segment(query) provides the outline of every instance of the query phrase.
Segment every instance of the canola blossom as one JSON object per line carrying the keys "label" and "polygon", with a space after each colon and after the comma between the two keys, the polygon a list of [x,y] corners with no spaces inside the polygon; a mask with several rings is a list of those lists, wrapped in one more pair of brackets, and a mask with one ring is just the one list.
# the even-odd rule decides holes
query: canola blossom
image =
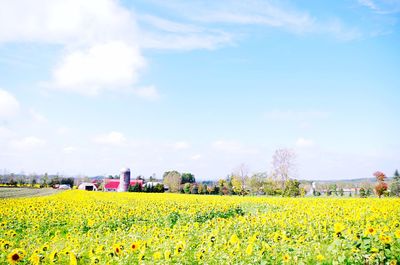
{"label": "canola blossom", "polygon": [[0,264],[188,264],[400,264],[400,200],[391,198],[378,199],[340,198],[284,198],[186,195],[182,194],[110,193],[79,191],[75,190],[44,197],[13,199],[0,199]]}

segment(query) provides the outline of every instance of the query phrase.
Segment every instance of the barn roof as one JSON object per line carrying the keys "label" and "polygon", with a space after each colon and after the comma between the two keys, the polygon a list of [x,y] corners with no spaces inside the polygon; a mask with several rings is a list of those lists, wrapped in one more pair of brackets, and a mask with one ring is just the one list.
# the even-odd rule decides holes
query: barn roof
{"label": "barn roof", "polygon": [[[118,189],[120,182],[120,180],[118,179],[105,179],[105,189]],[[143,185],[143,180],[130,180],[130,186],[133,186],[137,184],[142,185]]]}

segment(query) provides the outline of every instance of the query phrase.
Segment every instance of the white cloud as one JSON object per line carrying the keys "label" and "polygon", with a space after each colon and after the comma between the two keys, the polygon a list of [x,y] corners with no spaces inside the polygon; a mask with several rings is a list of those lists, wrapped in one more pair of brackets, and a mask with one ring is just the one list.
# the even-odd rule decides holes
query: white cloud
{"label": "white cloud", "polygon": [[9,119],[15,116],[18,112],[20,108],[20,105],[16,98],[10,93],[5,90],[0,89],[0,120],[3,119]]}
{"label": "white cloud", "polygon": [[130,88],[137,82],[138,77],[138,73],[145,65],[145,61],[137,47],[129,45],[120,41],[114,41],[95,45],[85,50],[78,50],[67,53],[61,60],[57,66],[53,71],[53,81],[47,86],[52,86],[59,89],[76,92],[89,95],[95,95],[104,90],[113,90],[123,88],[125,89]]}
{"label": "white cloud", "polygon": [[47,118],[40,113],[33,109],[31,109],[30,108],[29,113],[31,116],[33,120],[34,121],[38,123],[46,123],[48,121]]}
{"label": "white cloud", "polygon": [[11,146],[17,149],[28,150],[29,150],[41,147],[45,145],[46,143],[46,141],[42,139],[38,138],[34,136],[30,136],[17,140],[15,140],[11,141]]}
{"label": "white cloud", "polygon": [[4,138],[2,139],[10,137],[14,134],[13,131],[3,126],[0,126],[0,138]]}
{"label": "white cloud", "polygon": [[102,134],[95,137],[93,139],[94,142],[99,144],[112,145],[120,145],[126,142],[126,138],[125,137],[122,133],[114,131],[111,132],[106,134]]}
{"label": "white cloud", "polygon": [[65,126],[61,126],[56,129],[57,134],[64,135],[70,132],[71,130],[71,128]]}
{"label": "white cloud", "polygon": [[203,156],[200,154],[196,154],[192,156],[191,155],[190,159],[195,161],[200,160]]}
{"label": "white cloud", "polygon": [[160,95],[157,90],[154,86],[148,86],[146,87],[142,87],[134,89],[134,94],[142,98],[150,100],[158,100],[160,97]]}
{"label": "white cloud", "polygon": [[68,154],[71,153],[75,152],[77,149],[76,147],[72,146],[68,146],[63,148],[63,152]]}
{"label": "white cloud", "polygon": [[172,145],[172,149],[173,148],[176,150],[182,150],[190,148],[190,144],[188,142],[182,141],[180,141],[175,143]]}
{"label": "white cloud", "polygon": [[314,146],[314,141],[300,137],[301,138],[298,138],[296,142],[296,146],[301,148],[305,147],[309,147]]}
{"label": "white cloud", "polygon": [[82,43],[94,43],[111,39],[125,38],[136,31],[136,27],[135,21],[130,12],[119,5],[117,1],[107,0],[88,0],[84,1],[78,0],[61,1],[45,0],[32,1],[26,0],[3,1],[0,10],[0,42],[31,42],[74,45]]}

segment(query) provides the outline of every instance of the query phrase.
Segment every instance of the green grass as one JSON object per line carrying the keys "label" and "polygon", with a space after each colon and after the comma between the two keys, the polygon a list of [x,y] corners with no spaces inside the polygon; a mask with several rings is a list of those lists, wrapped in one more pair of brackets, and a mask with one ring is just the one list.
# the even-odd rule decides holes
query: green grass
{"label": "green grass", "polygon": [[49,188],[44,188],[40,189],[34,188],[10,188],[6,187],[8,188],[0,188],[0,199],[3,198],[23,198],[30,197],[45,196],[54,194],[60,192],[60,191],[55,189]]}

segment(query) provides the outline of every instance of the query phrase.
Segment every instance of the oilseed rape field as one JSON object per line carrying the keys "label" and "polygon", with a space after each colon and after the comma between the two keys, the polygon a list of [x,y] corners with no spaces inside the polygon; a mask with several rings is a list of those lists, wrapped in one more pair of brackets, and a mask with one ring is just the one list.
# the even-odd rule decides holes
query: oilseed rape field
{"label": "oilseed rape field", "polygon": [[286,198],[264,197],[210,196],[173,194],[115,193],[91,192],[73,190],[43,197],[11,199],[0,199],[0,264],[273,264],[400,264],[400,199],[380,198]]}

